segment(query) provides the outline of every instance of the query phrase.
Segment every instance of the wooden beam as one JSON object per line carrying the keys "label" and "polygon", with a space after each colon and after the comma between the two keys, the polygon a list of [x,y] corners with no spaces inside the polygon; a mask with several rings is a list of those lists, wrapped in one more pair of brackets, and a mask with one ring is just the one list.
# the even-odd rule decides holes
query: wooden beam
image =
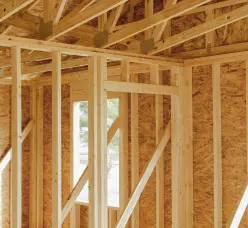
{"label": "wooden beam", "polygon": [[[9,163],[12,157],[12,148],[10,148],[3,158],[0,161],[0,175],[2,172],[6,167]],[[27,136],[30,132],[32,129],[33,125],[33,121],[30,121],[24,129],[22,133],[21,139],[21,143],[25,140]]]}
{"label": "wooden beam", "polygon": [[[162,154],[156,167],[156,227],[159,228],[164,228],[164,223],[165,219],[164,214],[164,206],[165,202],[164,197],[164,158],[163,154]],[[155,112],[156,134],[156,143],[157,145],[160,141],[163,131],[163,96],[161,95],[156,95],[155,98]],[[152,84],[158,84],[156,85],[162,84],[162,76],[159,71],[159,66],[157,65],[152,65],[150,71],[150,80]]]}
{"label": "wooden beam", "polygon": [[5,20],[13,15],[23,9],[35,0],[27,0],[25,1],[20,1],[12,6],[13,5],[9,2],[3,4],[0,8],[0,22],[4,21]]}
{"label": "wooden beam", "polygon": [[54,28],[54,33],[46,39],[49,40],[53,40],[80,26],[112,9],[128,1],[129,0],[103,0],[99,2],[97,3],[99,4],[92,5],[85,11],[80,12],[71,17],[66,20],[61,20]]}
{"label": "wooden beam", "polygon": [[11,227],[16,228],[21,228],[22,224],[22,157],[21,134],[21,78],[20,80],[21,72],[21,49],[18,47],[12,47],[11,51],[12,63],[12,112],[11,110],[12,116],[12,134],[11,141],[12,147],[11,178],[12,185],[11,192],[12,199],[11,204]]}
{"label": "wooden beam", "polygon": [[172,164],[172,228],[183,227],[186,222],[185,218],[184,197],[185,192],[183,186],[184,188],[184,172],[182,172],[183,168],[182,157],[181,143],[182,139],[182,128],[181,130],[182,122],[182,109],[181,111],[182,103],[182,90],[181,90],[183,70],[181,67],[173,67],[171,71],[171,86],[179,86],[179,91],[178,95],[172,95],[171,98],[171,150],[172,156],[171,160]]}
{"label": "wooden beam", "polygon": [[89,227],[98,227],[100,222],[98,212],[98,208],[99,196],[97,191],[99,182],[98,181],[98,168],[97,170],[98,162],[97,139],[97,121],[98,123],[97,114],[97,85],[98,67],[98,61],[97,57],[91,57],[89,60],[88,75],[89,73],[88,86],[88,129],[89,127],[88,134],[89,158],[89,164],[88,162],[89,170]]}
{"label": "wooden beam", "polygon": [[[124,52],[120,51],[104,49],[88,47],[77,45],[66,44],[55,42],[50,42],[30,39],[3,35],[0,35],[0,39],[1,41],[0,46],[14,46],[18,45],[24,49],[40,51],[49,52],[60,52],[64,54],[82,56],[103,56],[109,59],[116,60],[114,61],[121,60],[129,60],[130,62],[144,64],[158,64],[161,66],[170,67],[175,66],[183,66],[183,61],[178,59],[167,58],[155,56],[149,56],[140,54]],[[29,60],[32,61],[32,57],[30,55]],[[45,59],[49,59],[47,54]]]}
{"label": "wooden beam", "polygon": [[199,25],[185,31],[159,42],[155,45],[155,49],[149,52],[148,54],[153,55],[169,48],[177,45],[197,37],[205,34],[214,30],[242,19],[247,17],[248,15],[248,5],[241,7],[231,12],[227,13],[212,20]]}
{"label": "wooden beam", "polygon": [[55,24],[55,25],[59,23],[57,22],[59,22],[66,4],[69,1],[67,0],[56,0],[55,5],[54,12],[55,10],[54,15],[53,24]]}
{"label": "wooden beam", "polygon": [[97,1],[95,0],[84,0],[80,3],[74,8],[69,13],[63,17],[61,21],[63,20],[64,21],[68,20],[68,19],[73,17],[77,14],[83,11],[84,11],[94,3]]}
{"label": "wooden beam", "polygon": [[[131,97],[131,190],[134,191],[139,181],[139,152],[139,115],[138,98],[138,94],[132,92]],[[132,228],[140,227],[139,226],[139,203],[137,202],[136,206],[132,214],[132,224],[131,222]],[[137,74],[133,74],[131,78],[131,82],[138,83],[138,76]]]}
{"label": "wooden beam", "polygon": [[31,111],[30,116],[33,122],[33,126],[30,139],[30,184],[29,201],[30,199],[29,206],[29,226],[34,228],[37,227],[37,218],[38,220],[37,211],[37,150],[36,146],[37,140],[36,121],[37,113],[37,104],[36,100],[37,96],[37,90],[36,86],[32,86],[31,89],[30,101],[31,101],[30,109]]}
{"label": "wooden beam", "polygon": [[140,93],[149,94],[164,95],[168,95],[177,94],[178,90],[179,89],[175,86],[157,85],[156,85],[140,83],[122,82],[112,81],[105,81],[104,84],[104,88],[108,91],[116,92],[129,93]]}
{"label": "wooden beam", "polygon": [[[154,1],[152,0],[145,0],[145,18],[148,18],[152,16],[154,12]],[[145,31],[145,39],[147,39],[151,38],[151,37],[153,30],[152,28]]]}
{"label": "wooden beam", "polygon": [[150,161],[147,167],[143,173],[141,178],[135,189],[132,194],[130,199],[125,209],[117,223],[116,228],[124,228],[129,218],[135,207],[135,206],[149,179],[159,160],[159,159],[163,152],[165,147],[167,144],[170,138],[170,122],[169,122],[165,130],[160,142],[157,146],[151,160]]}
{"label": "wooden beam", "polygon": [[99,201],[98,202],[99,228],[108,228],[108,213],[107,190],[107,130],[106,126],[107,116],[107,93],[104,87],[104,82],[107,78],[107,61],[105,57],[98,57],[98,66],[97,70],[98,74],[97,89],[97,117],[98,121],[97,132],[97,148],[98,164],[97,168],[98,182],[97,184],[98,188],[98,197]]}
{"label": "wooden beam", "polygon": [[53,52],[52,55],[53,66],[52,89],[52,149],[53,147],[52,154],[52,228],[61,228],[61,220],[62,200],[61,191],[62,189],[61,182],[62,184],[61,163],[62,156],[61,151],[61,53],[57,52]]}
{"label": "wooden beam", "polygon": [[[119,208],[120,215],[124,210],[128,201],[128,94],[126,93],[121,93],[120,98],[119,104],[120,126],[120,133],[119,154],[119,163],[120,161],[119,168],[120,169],[119,176],[119,201],[120,205],[119,206],[120,210]],[[129,81],[130,76],[129,75],[129,62],[127,61],[122,61],[122,66],[121,81],[125,82]]]}
{"label": "wooden beam", "polygon": [[62,224],[68,214],[73,206],[77,198],[80,194],[82,190],[89,178],[89,174],[88,165],[82,174],[78,182],[71,193],[66,203],[63,208],[61,217],[61,227],[62,225]]}
{"label": "wooden beam", "polygon": [[136,22],[129,25],[128,24],[122,29],[110,35],[107,43],[101,47],[105,48],[124,40],[137,34],[153,27],[165,21],[181,15],[182,14],[203,4],[208,2],[211,0],[186,0],[184,1],[172,6],[169,8],[156,13],[152,16]]}
{"label": "wooden beam", "polygon": [[[168,23],[168,20],[167,20],[162,23],[156,26],[153,31],[152,37],[153,37],[155,42],[158,42],[161,38],[166,27]],[[177,0],[167,0],[165,4],[165,7],[164,8],[166,9],[177,3]]]}
{"label": "wooden beam", "polygon": [[36,126],[37,136],[37,182],[37,215],[38,213],[37,220],[37,226],[39,227],[43,227],[43,198],[44,200],[43,193],[43,86],[38,86],[37,89],[37,122]]}
{"label": "wooden beam", "polygon": [[116,8],[112,10],[110,15],[105,26],[105,30],[106,30],[110,33],[112,33],[114,30],[120,16],[125,4],[124,3],[120,5]]}
{"label": "wooden beam", "polygon": [[184,183],[185,189],[185,227],[189,228],[193,228],[193,110],[192,97],[193,99],[192,90],[192,67],[183,67],[183,74],[181,86],[182,96],[181,95],[182,103],[181,101],[182,109],[181,107],[182,113],[182,152],[183,164],[185,168],[181,171],[185,174],[185,185]]}
{"label": "wooden beam", "polygon": [[212,65],[212,72],[213,94],[213,138],[214,166],[214,226],[215,228],[223,226],[222,225],[222,160],[221,137],[221,105],[220,76],[220,63],[216,63]]}

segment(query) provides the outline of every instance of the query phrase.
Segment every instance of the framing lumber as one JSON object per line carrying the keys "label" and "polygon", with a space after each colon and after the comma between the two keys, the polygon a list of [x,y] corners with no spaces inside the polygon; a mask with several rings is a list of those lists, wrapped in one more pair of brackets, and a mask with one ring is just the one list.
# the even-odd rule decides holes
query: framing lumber
{"label": "framing lumber", "polygon": [[156,85],[140,83],[125,82],[111,81],[105,81],[104,84],[104,88],[108,91],[116,92],[129,93],[142,93],[146,94],[165,95],[170,95],[177,94],[178,92],[178,88],[175,86],[160,85]]}
{"label": "framing lumber", "polygon": [[67,0],[56,0],[54,10],[55,11],[54,14],[53,24],[56,24],[54,25],[58,24],[59,21],[62,16],[63,11],[67,2],[69,1]]}
{"label": "framing lumber", "polygon": [[38,94],[37,101],[37,122],[36,127],[37,135],[39,135],[39,137],[37,137],[37,212],[39,216],[37,216],[37,226],[39,227],[43,227],[43,198],[44,200],[43,193],[43,86],[37,86],[37,96]]}
{"label": "framing lumber", "polygon": [[215,62],[212,66],[212,75],[213,97],[213,141],[214,163],[214,226],[215,228],[223,226],[222,225],[222,160],[221,137],[221,105],[220,76],[220,64]]}
{"label": "framing lumber", "polygon": [[30,137],[30,143],[31,141],[30,148],[30,188],[29,201],[30,199],[29,206],[29,226],[35,228],[37,225],[37,218],[38,220],[37,211],[37,181],[38,183],[37,174],[37,146],[36,148],[37,138],[36,123],[37,123],[36,119],[37,115],[37,104],[36,100],[37,96],[37,90],[36,86],[32,86],[31,89],[30,99],[31,101],[30,109],[31,111],[30,115],[33,122],[33,125]]}
{"label": "framing lumber", "polygon": [[89,178],[89,172],[88,165],[82,174],[78,182],[71,193],[64,207],[62,211],[61,226],[63,222],[73,206],[74,205],[77,198],[81,192],[82,190]]}
{"label": "framing lumber", "polygon": [[199,25],[180,33],[164,40],[156,43],[155,48],[155,49],[151,51],[147,54],[152,55],[153,55],[169,48],[177,45],[192,39],[210,32],[214,30],[242,19],[247,17],[248,15],[248,5],[241,7],[231,12],[227,13],[212,20]]}
{"label": "framing lumber", "polygon": [[120,117],[118,116],[112,124],[107,133],[107,145],[109,145],[109,144],[113,138],[119,128],[120,124]]}
{"label": "framing lumber", "polygon": [[182,171],[185,175],[185,185],[184,183],[185,189],[185,227],[189,228],[193,227],[193,111],[192,96],[193,98],[192,91],[192,67],[183,67],[183,74],[181,86],[180,90],[182,94],[181,99],[182,99],[181,103],[182,107],[181,109],[182,115],[182,156],[184,169]]}
{"label": "framing lumber", "polygon": [[[39,41],[31,39],[1,35],[0,36],[1,41],[0,46],[19,46],[24,49],[41,51],[48,52],[60,52],[64,54],[82,56],[102,56],[114,60],[128,60],[134,63],[149,64],[158,64],[162,66],[171,67],[176,65],[180,66],[184,65],[182,60],[154,56],[149,56],[140,54],[130,53],[112,50],[102,49],[98,48],[86,47],[78,45],[65,44],[54,42],[43,41]],[[29,59],[32,61],[32,57],[30,55]],[[49,58],[47,55],[45,59]]]}
{"label": "framing lumber", "polygon": [[167,144],[170,138],[171,129],[170,122],[167,125],[162,137],[161,140],[157,146],[153,155],[147,167],[143,173],[141,178],[135,189],[132,194],[130,199],[125,209],[117,223],[116,228],[124,228],[130,216],[134,209],[137,202],[138,201],[141,194],[145,187],[145,186],[149,179],[159,160],[159,159],[163,152],[165,147]]}
{"label": "framing lumber", "polygon": [[[168,25],[170,25],[170,23],[168,24],[168,20],[167,20],[162,23],[156,26],[153,31],[152,37],[153,37],[155,42],[158,42],[161,38],[166,27]],[[168,8],[177,3],[177,0],[167,0],[165,4],[165,9]]]}
{"label": "framing lumber", "polygon": [[35,0],[27,0],[25,1],[21,1],[17,3],[12,6],[12,4],[8,2],[1,6],[0,11],[0,22],[4,21],[5,20],[13,15],[23,9]]}
{"label": "framing lumber", "polygon": [[[119,107],[120,125],[120,133],[119,154],[119,163],[120,161],[119,168],[120,169],[119,176],[119,201],[120,205],[119,206],[119,210],[120,214],[123,212],[127,204],[128,200],[128,167],[128,94],[122,92],[120,95]],[[122,66],[121,81],[126,82],[130,80],[129,69],[129,61],[122,61]]]}
{"label": "framing lumber", "polygon": [[[6,167],[9,163],[12,157],[12,149],[11,147],[2,159],[1,158],[0,165],[0,175],[2,172]],[[33,121],[31,120],[24,129],[21,136],[21,144],[24,141],[32,129],[33,127]]]}
{"label": "framing lumber", "polygon": [[70,18],[74,17],[77,14],[85,10],[94,3],[97,1],[95,0],[84,0],[79,4],[75,7],[75,8],[62,18],[61,23],[65,22]]}
{"label": "framing lumber", "polygon": [[[139,181],[139,131],[139,119],[138,98],[138,94],[134,93],[131,93],[131,190],[134,191]],[[137,203],[132,214],[132,224],[131,222],[132,228],[140,227],[139,226],[139,204],[137,201]],[[135,83],[138,83],[138,75],[134,73],[131,77],[131,81]]]}
{"label": "framing lumber", "polygon": [[106,126],[107,116],[107,92],[104,87],[104,82],[107,78],[107,61],[105,57],[98,57],[97,70],[98,74],[97,89],[97,118],[98,122],[97,131],[97,148],[98,164],[97,168],[98,182],[97,184],[98,188],[98,196],[99,201],[98,202],[99,228],[108,228],[108,214],[107,191],[107,130]]}
{"label": "framing lumber", "polygon": [[[159,228],[163,228],[165,219],[164,216],[164,158],[163,153],[160,158],[156,167],[156,227]],[[163,132],[163,96],[161,95],[155,95],[155,103],[156,135],[156,145],[159,143]],[[150,75],[150,79],[152,84],[158,84],[156,85],[162,84],[162,79],[161,75],[159,71],[159,66],[157,65],[153,65],[151,66]]]}
{"label": "framing lumber", "polygon": [[62,219],[61,215],[62,207],[62,200],[61,191],[62,189],[61,182],[62,184],[61,163],[62,156],[61,151],[61,53],[57,52],[53,52],[52,55],[53,66],[52,87],[52,150],[53,148],[52,157],[52,228],[60,228]]}
{"label": "framing lumber", "polygon": [[99,4],[94,4],[89,7],[88,7],[87,11],[83,11],[78,13],[72,17],[67,19],[66,21],[62,20],[57,24],[59,25],[54,26],[54,33],[46,39],[49,40],[53,40],[66,33],[84,24],[93,19],[122,4],[128,1],[129,0],[103,0],[99,2],[97,3]]}
{"label": "framing lumber", "polygon": [[173,67],[171,71],[171,86],[178,86],[180,91],[178,95],[172,95],[171,98],[171,150],[172,156],[171,160],[172,164],[172,228],[180,227],[184,227],[186,222],[184,214],[185,209],[184,207],[185,205],[183,200],[185,192],[183,188],[184,184],[184,172],[182,172],[183,168],[182,157],[181,145],[182,135],[181,127],[182,121],[182,112],[181,108],[182,96],[182,91],[181,89],[183,69],[179,67]]}
{"label": "framing lumber", "polygon": [[169,8],[161,11],[148,18],[138,21],[129,25],[128,24],[122,29],[110,35],[109,36],[108,43],[107,43],[101,47],[105,48],[122,41],[137,34],[153,27],[168,20],[181,15],[186,12],[199,6],[210,1],[210,0],[186,0],[184,1],[172,6]]}
{"label": "framing lumber", "polygon": [[109,31],[108,32],[108,33],[112,33],[114,30],[120,16],[125,4],[124,3],[120,5],[116,8],[112,10],[110,15],[105,26],[105,30]]}
{"label": "framing lumber", "polygon": [[12,185],[11,192],[11,227],[16,228],[21,228],[22,224],[22,157],[21,134],[21,118],[22,120],[21,113],[21,78],[20,80],[21,72],[21,51],[20,47],[12,47],[11,51],[12,61],[12,112],[11,110],[12,116],[12,135],[11,139],[12,149],[11,175],[11,181]]}
{"label": "framing lumber", "polygon": [[88,138],[89,156],[89,160],[88,164],[89,168],[89,227],[98,227],[100,222],[99,218],[98,209],[99,196],[97,191],[99,182],[98,181],[98,173],[97,165],[98,167],[98,162],[97,139],[98,141],[97,134],[97,125],[98,121],[97,116],[97,91],[98,61],[97,57],[91,57],[89,60],[89,66],[88,71],[89,75],[88,82],[88,126],[89,130],[88,131]]}

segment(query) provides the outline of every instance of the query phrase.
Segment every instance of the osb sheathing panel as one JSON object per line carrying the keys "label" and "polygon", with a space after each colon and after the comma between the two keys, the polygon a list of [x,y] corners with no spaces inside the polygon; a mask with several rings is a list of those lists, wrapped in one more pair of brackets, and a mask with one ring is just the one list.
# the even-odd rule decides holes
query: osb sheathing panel
{"label": "osb sheathing panel", "polygon": [[[222,111],[222,132],[223,176],[223,226],[228,226],[233,218],[244,191],[247,185],[247,168],[246,135],[246,108],[245,89],[246,85],[245,80],[245,75],[244,62],[228,64],[222,66],[221,85]],[[245,216],[240,227],[247,227],[247,216]]]}
{"label": "osb sheathing panel", "polygon": [[194,198],[194,227],[201,227],[206,228],[213,227],[214,221],[214,211],[213,213],[214,207],[213,168],[213,138],[212,134],[213,130],[213,119],[212,88],[211,66],[206,66],[202,67],[194,68],[193,75],[193,147],[194,169],[194,176],[193,174],[194,182],[194,190],[193,194]]}
{"label": "osb sheathing panel", "polygon": [[[0,127],[1,131],[0,138],[0,157],[4,156],[10,147],[11,139],[11,86],[0,85]],[[23,227],[29,227],[29,175],[30,171],[29,158],[29,138],[28,136],[22,145],[22,192],[22,213]],[[10,226],[10,178],[11,166],[9,164],[3,172],[0,181],[0,195],[1,199],[0,214],[0,227],[9,228]],[[29,121],[30,105],[30,92],[28,87],[22,87],[22,128],[24,128]]]}
{"label": "osb sheathing panel", "polygon": [[[51,86],[45,86],[44,89],[44,113],[43,111],[44,119],[44,227],[50,228],[52,223],[52,95]],[[63,85],[62,88],[62,201],[64,205],[70,193],[70,89],[69,85]],[[63,224],[63,228],[69,227],[69,215]]]}

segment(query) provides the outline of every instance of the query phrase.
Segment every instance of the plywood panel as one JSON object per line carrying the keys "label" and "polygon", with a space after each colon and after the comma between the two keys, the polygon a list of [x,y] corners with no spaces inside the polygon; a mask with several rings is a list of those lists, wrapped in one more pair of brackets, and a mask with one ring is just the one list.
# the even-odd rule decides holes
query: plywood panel
{"label": "plywood panel", "polygon": [[[52,99],[51,86],[45,86],[44,89],[44,143],[44,227],[51,228],[52,203],[51,199],[52,195],[52,165],[52,124]],[[64,85],[62,88],[62,203],[64,204],[67,198],[70,193],[70,133],[70,89],[68,85]],[[69,217],[63,222],[63,228],[69,227]]]}
{"label": "plywood panel", "polygon": [[194,175],[194,227],[205,228],[209,227],[213,227],[214,217],[214,192],[213,183],[214,185],[213,176],[213,128],[213,117],[212,92],[212,75],[210,66],[206,66],[199,68],[195,68],[193,72],[193,131]]}

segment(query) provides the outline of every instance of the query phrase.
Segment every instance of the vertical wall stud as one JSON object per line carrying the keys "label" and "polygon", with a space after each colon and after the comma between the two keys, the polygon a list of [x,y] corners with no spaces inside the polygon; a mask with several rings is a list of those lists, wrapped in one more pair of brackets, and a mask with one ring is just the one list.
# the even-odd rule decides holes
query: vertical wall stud
{"label": "vertical wall stud", "polygon": [[52,63],[53,67],[52,76],[52,150],[52,207],[52,228],[61,228],[61,213],[62,209],[61,188],[61,155],[62,157],[61,150],[61,53],[55,51],[52,55]]}
{"label": "vertical wall stud", "polygon": [[98,71],[97,94],[97,106],[98,104],[97,116],[98,124],[97,135],[98,165],[98,170],[97,174],[98,178],[98,197],[99,201],[98,206],[99,212],[99,228],[108,228],[108,213],[107,190],[107,122],[106,124],[107,116],[107,93],[104,87],[104,81],[107,80],[107,59],[104,57],[98,57],[98,68],[97,73]]}
{"label": "vertical wall stud", "polygon": [[[134,191],[139,181],[139,142],[138,121],[138,94],[131,93],[131,98],[131,177],[132,191]],[[138,202],[132,214],[132,228],[140,227],[139,226],[139,205]],[[136,74],[132,75],[131,80],[133,82],[138,83],[138,76],[139,75]]]}
{"label": "vertical wall stud", "polygon": [[222,161],[221,138],[221,103],[220,80],[220,64],[215,62],[212,66],[212,72],[213,94],[213,139],[214,147],[213,145],[214,157],[214,226],[215,228],[220,227],[222,227]]}
{"label": "vertical wall stud", "polygon": [[[120,115],[119,113],[120,119],[120,153],[119,157],[120,161],[120,209],[120,214],[122,213],[126,206],[128,201],[128,94],[126,93],[121,93],[120,98]],[[121,81],[128,81],[129,79],[129,62],[127,61],[122,61],[121,72]]]}
{"label": "vertical wall stud", "polygon": [[99,201],[97,191],[98,188],[97,164],[98,157],[97,152],[97,61],[97,57],[93,56],[89,58],[89,64],[88,69],[89,73],[88,82],[88,125],[89,128],[88,133],[89,158],[89,227],[99,227],[98,212],[98,205]]}
{"label": "vertical wall stud", "polygon": [[[164,226],[164,154],[162,154],[156,167],[156,227],[161,228],[165,227]],[[155,95],[155,111],[156,133],[156,145],[160,142],[163,132],[163,101],[163,96],[161,95]],[[162,79],[161,75],[159,71],[159,65],[151,65],[150,74],[150,80],[152,84],[162,84]]]}
{"label": "vertical wall stud", "polygon": [[11,51],[12,61],[12,135],[11,139],[12,149],[11,175],[11,180],[12,184],[11,191],[12,196],[11,209],[11,228],[21,228],[22,224],[22,157],[21,134],[21,114],[22,116],[21,109],[21,51],[19,47],[12,47]]}
{"label": "vertical wall stud", "polygon": [[[183,227],[185,223],[184,216],[183,218],[184,211],[183,194],[184,192],[182,188],[183,183],[184,179],[182,169],[181,142],[182,138],[181,125],[182,118],[181,120],[180,106],[181,98],[180,94],[171,96],[171,137],[172,159],[172,227]],[[182,73],[183,69],[180,67],[172,67],[171,72],[171,86],[178,86],[180,89],[181,83]]]}
{"label": "vertical wall stud", "polygon": [[182,110],[182,153],[184,168],[185,169],[181,171],[185,173],[185,211],[186,228],[193,228],[193,131],[192,100],[192,67],[184,67],[183,70],[182,85],[181,83],[182,89],[182,103],[181,101],[182,106],[181,110]]}

